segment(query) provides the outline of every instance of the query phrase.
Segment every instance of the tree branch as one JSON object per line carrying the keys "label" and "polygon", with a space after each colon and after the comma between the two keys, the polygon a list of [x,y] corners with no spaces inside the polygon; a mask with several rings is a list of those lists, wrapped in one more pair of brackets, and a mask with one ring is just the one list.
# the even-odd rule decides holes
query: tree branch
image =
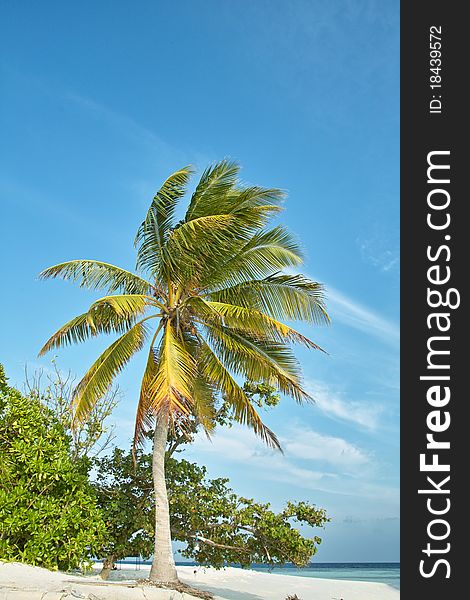
{"label": "tree branch", "polygon": [[248,549],[235,546],[217,543],[207,538],[205,538],[199,535],[190,536],[212,547],[223,549],[232,550],[243,553],[249,553]]}
{"label": "tree branch", "polygon": [[[238,552],[245,553],[249,553],[249,550],[245,548],[231,545],[221,544],[207,538],[201,536],[197,534],[189,534],[186,532],[184,532],[187,537],[190,537],[208,545],[215,548],[231,550]],[[183,531],[176,531],[172,529],[172,533],[175,534],[179,533],[183,534]]]}

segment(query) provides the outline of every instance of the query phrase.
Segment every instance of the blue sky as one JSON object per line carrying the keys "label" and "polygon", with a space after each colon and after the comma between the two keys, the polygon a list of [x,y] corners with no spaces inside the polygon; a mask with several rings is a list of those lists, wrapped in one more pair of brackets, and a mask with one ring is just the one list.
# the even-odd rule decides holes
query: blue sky
{"label": "blue sky", "polygon": [[[211,476],[229,476],[236,492],[280,505],[287,499],[308,499],[327,509],[331,517],[317,561],[397,561],[399,520],[398,487],[399,420],[398,389],[399,310],[398,83],[398,1],[363,1],[180,1],[175,3],[112,1],[4,3],[1,30],[1,133],[0,197],[3,205],[1,246],[3,279],[1,345],[2,359],[13,383],[21,384],[24,365],[48,367],[49,361],[36,359],[37,350],[54,329],[85,308],[95,296],[64,282],[39,282],[36,274],[46,266],[74,258],[94,258],[133,268],[133,235],[155,190],[170,172],[190,162],[199,168],[227,156],[241,162],[243,181],[287,190],[289,195],[282,219],[302,241],[307,257],[303,271],[326,285],[332,326],[319,328],[301,327],[330,354],[299,352],[306,380],[318,403],[302,408],[287,400],[265,418],[284,443],[284,457],[267,450],[245,429],[221,430],[210,444],[201,437],[187,455],[207,465]],[[130,440],[143,357],[130,367],[120,380],[124,397],[114,415],[121,446]],[[81,375],[104,345],[100,341],[60,352],[58,364]]]}

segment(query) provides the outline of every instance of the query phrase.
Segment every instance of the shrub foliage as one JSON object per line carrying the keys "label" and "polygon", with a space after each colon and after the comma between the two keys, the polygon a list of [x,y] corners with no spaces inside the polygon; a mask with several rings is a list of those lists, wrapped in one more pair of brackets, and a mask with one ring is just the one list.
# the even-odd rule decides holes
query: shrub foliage
{"label": "shrub foliage", "polygon": [[105,527],[93,490],[88,481],[87,462],[71,459],[70,440],[63,426],[37,397],[26,397],[8,385],[3,368],[0,364],[0,559],[19,561],[48,568],[66,570],[82,566],[96,551],[103,539]]}

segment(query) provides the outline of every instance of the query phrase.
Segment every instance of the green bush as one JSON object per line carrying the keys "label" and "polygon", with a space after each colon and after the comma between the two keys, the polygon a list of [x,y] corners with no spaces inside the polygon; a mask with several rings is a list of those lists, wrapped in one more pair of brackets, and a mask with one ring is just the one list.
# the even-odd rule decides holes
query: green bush
{"label": "green bush", "polygon": [[54,416],[37,398],[25,397],[17,390],[8,386],[3,368],[0,364],[0,558],[4,560],[15,560],[52,569],[66,570],[83,566],[103,541],[105,526],[92,489],[88,482],[87,465],[83,462],[72,460],[70,453],[70,441],[63,427]]}

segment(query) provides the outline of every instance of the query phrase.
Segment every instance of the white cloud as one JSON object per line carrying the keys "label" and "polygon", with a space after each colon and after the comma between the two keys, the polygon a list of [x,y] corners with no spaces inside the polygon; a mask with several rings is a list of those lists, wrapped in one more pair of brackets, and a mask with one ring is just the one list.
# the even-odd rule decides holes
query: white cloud
{"label": "white cloud", "polygon": [[[248,461],[253,464],[265,463],[268,468],[279,459],[290,461],[291,457],[311,462],[313,467],[318,467],[320,463],[326,463],[338,469],[362,466],[370,462],[371,458],[368,454],[342,438],[324,435],[308,428],[295,425],[290,426],[280,438],[284,455],[267,447],[247,428],[236,425],[229,429],[221,429],[209,440],[199,435],[195,443],[195,449],[242,462]],[[323,471],[313,471],[309,469],[307,473],[314,474],[316,478],[325,474],[332,475]]]}
{"label": "white cloud", "polygon": [[400,332],[398,324],[381,316],[371,309],[363,305],[338,291],[334,287],[327,285],[327,300],[332,321],[337,320],[349,326],[394,345],[398,344]]}
{"label": "white cloud", "polygon": [[308,428],[290,424],[280,437],[285,455],[265,447],[250,429],[237,425],[229,429],[219,429],[210,442],[201,434],[185,453],[186,458],[211,463],[211,473],[215,470],[232,478],[237,474],[244,480],[248,478],[270,482],[266,487],[268,495],[273,494],[273,485],[278,484],[283,496],[292,497],[309,491],[308,496],[317,499],[316,493],[331,494],[337,497],[337,501],[329,500],[332,506],[345,501],[348,507],[359,498],[373,502],[374,506],[396,511],[399,499],[399,488],[386,481],[377,481],[377,465],[374,457],[355,445],[339,437],[323,435]]}
{"label": "white cloud", "polygon": [[293,457],[305,460],[327,463],[339,469],[349,469],[357,467],[362,467],[370,463],[371,457],[365,452],[342,438],[331,436],[323,435],[310,429],[297,427],[290,431],[289,439],[285,439],[284,446],[286,457]]}
{"label": "white cloud", "polygon": [[[167,142],[160,136],[152,130],[146,127],[127,115],[85,96],[72,92],[63,92],[64,98],[71,103],[97,120],[137,143],[146,147],[145,152],[152,157],[158,157],[158,164],[160,169],[174,169],[175,164],[187,164],[189,160],[197,165],[205,165],[213,161],[215,157],[209,157],[198,149],[189,148],[189,151],[181,147],[177,147]],[[153,187],[155,182],[137,181],[134,186],[148,193],[148,186]]]}
{"label": "white cloud", "polygon": [[323,383],[306,381],[306,386],[316,403],[316,407],[329,416],[353,423],[363,428],[371,430],[376,430],[379,425],[379,417],[384,412],[384,407],[378,404],[373,404],[368,402],[348,401],[343,400],[337,392],[332,391],[330,387]]}
{"label": "white cloud", "polygon": [[231,473],[234,468],[241,469],[245,475],[272,482],[287,484],[291,487],[343,496],[364,497],[392,501],[398,493],[395,488],[371,481],[376,469],[374,457],[362,449],[342,438],[324,435],[299,425],[292,425],[286,429],[285,434],[280,436],[285,454],[266,448],[249,429],[237,425],[229,429],[220,429],[213,437],[211,442],[202,436],[198,437],[192,447],[188,449],[188,458],[193,457],[204,460],[204,455],[210,455],[211,461],[223,465],[224,472]]}

